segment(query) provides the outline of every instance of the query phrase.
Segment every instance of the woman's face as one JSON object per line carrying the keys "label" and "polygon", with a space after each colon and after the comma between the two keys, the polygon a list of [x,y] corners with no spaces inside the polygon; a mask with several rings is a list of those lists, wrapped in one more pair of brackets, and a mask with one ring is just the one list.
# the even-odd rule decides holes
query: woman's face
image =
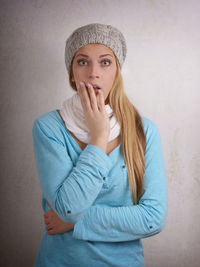
{"label": "woman's face", "polygon": [[[73,76],[72,79],[76,84],[76,88],[81,80],[83,82],[86,84],[89,83],[93,85],[97,85],[102,90],[105,101],[112,87],[115,77],[117,68],[116,61],[114,54],[111,49],[104,45],[100,44],[89,44],[82,47],[76,52],[72,65]],[[105,103],[107,104],[107,100]]]}

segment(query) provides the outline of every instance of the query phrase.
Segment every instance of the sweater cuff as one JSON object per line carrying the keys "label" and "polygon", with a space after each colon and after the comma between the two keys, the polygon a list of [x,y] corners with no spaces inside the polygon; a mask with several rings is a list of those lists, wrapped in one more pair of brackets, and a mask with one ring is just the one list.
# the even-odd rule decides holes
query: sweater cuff
{"label": "sweater cuff", "polygon": [[77,165],[82,163],[83,162],[93,166],[93,167],[97,167],[102,176],[106,176],[106,175],[112,167],[113,164],[111,160],[107,154],[100,148],[97,146],[90,144],[88,144],[86,148],[82,151],[79,157],[79,161],[78,161]]}
{"label": "sweater cuff", "polygon": [[73,234],[73,238],[77,239],[81,239],[85,240],[88,238],[86,238],[84,229],[82,219],[81,219],[74,225]]}

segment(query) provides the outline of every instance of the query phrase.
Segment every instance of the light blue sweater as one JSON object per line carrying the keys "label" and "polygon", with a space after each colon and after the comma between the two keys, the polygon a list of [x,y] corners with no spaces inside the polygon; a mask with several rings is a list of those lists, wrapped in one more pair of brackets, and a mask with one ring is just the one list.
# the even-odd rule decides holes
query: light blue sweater
{"label": "light blue sweater", "polygon": [[37,267],[62,267],[66,266],[81,267],[140,267],[144,266],[143,248],[141,239],[154,235],[160,232],[164,226],[167,209],[167,193],[165,171],[159,132],[157,126],[150,119],[142,118],[147,140],[145,159],[146,168],[145,172],[143,193],[138,205],[133,205],[129,189],[126,165],[120,144],[108,155],[97,146],[89,144],[83,151],[66,128],[56,110],[53,110],[42,115],[35,120],[33,127],[33,141],[37,168],[43,194],[42,201],[44,212],[48,210],[47,201],[63,221],[75,224],[73,230],[62,234],[48,236],[45,229],[42,239],[35,265]]}

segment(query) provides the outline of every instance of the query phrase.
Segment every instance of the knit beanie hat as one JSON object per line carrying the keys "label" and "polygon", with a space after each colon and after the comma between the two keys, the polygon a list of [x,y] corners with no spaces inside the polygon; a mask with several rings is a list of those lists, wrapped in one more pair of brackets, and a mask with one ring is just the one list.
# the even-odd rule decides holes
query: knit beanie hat
{"label": "knit beanie hat", "polygon": [[66,42],[65,53],[65,59],[66,67],[69,73],[71,62],[72,60],[74,55],[80,47],[81,47],[88,44],[97,43],[102,44],[110,48],[118,59],[121,69],[125,59],[127,51],[126,42],[124,37],[122,33],[116,28],[110,25],[96,23],[92,23],[81,27],[72,32],[72,33],[68,38]]}

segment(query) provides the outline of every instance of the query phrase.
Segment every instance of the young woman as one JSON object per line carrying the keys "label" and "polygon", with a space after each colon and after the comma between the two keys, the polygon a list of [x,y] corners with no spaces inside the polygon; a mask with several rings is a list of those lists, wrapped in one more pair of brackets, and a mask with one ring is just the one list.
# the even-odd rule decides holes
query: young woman
{"label": "young woman", "polygon": [[67,266],[87,267],[100,266],[112,267],[144,266],[143,246],[140,239],[157,234],[163,229],[167,208],[167,194],[165,173],[160,136],[157,126],[151,120],[140,116],[137,110],[128,99],[124,91],[121,73],[121,69],[126,56],[126,44],[123,34],[117,29],[109,25],[99,24],[89,24],[75,30],[67,39],[65,53],[65,61],[69,76],[69,82],[75,93],[72,97],[65,100],[60,110],[53,110],[42,115],[35,120],[33,127],[33,138],[35,155],[41,187],[43,192],[42,201],[44,212],[45,229],[36,261],[35,266],[47,267],[54,266],[62,267]]}

